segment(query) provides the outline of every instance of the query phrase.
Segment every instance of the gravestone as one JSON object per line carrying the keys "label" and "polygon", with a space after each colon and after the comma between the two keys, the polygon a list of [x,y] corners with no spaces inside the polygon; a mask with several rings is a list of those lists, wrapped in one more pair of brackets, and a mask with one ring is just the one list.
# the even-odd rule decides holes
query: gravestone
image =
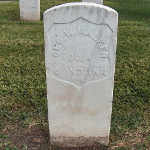
{"label": "gravestone", "polygon": [[19,0],[20,10],[20,20],[24,20],[25,22],[25,20],[34,21],[39,21],[40,19],[40,0]]}
{"label": "gravestone", "polygon": [[50,134],[50,141],[53,146],[66,147],[85,147],[96,146],[100,143],[108,144],[109,138],[113,96],[114,76],[115,68],[116,48],[117,38],[118,16],[117,12],[109,7],[93,3],[88,3],[80,2],[78,3],[69,3],[53,7],[44,12],[44,26],[45,48],[45,56],[46,72],[47,88],[48,110],[48,114]]}
{"label": "gravestone", "polygon": [[82,0],[82,2],[91,2],[99,4],[103,4],[103,0]]}

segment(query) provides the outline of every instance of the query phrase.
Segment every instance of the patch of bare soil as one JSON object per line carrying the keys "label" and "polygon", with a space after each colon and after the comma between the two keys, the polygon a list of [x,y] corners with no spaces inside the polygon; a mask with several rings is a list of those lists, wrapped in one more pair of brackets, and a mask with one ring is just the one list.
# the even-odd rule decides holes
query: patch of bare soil
{"label": "patch of bare soil", "polygon": [[38,127],[33,126],[33,127],[25,129],[22,131],[16,131],[16,128],[9,128],[5,129],[5,135],[6,133],[10,142],[11,140],[11,144],[14,145],[15,148],[19,150],[104,150],[108,149],[104,146],[97,147],[93,147],[75,148],[65,148],[55,147],[51,147],[50,144],[49,132],[45,130]]}
{"label": "patch of bare soil", "polygon": [[128,149],[128,147],[138,150],[139,148],[139,146],[145,150],[150,148],[150,144],[146,138],[149,134],[146,135],[142,134],[137,134],[137,136],[133,137],[130,139],[129,139],[118,141],[115,144],[107,146],[105,145],[99,145],[99,147],[93,147],[75,148],[67,148],[51,147],[50,144],[49,131],[46,129],[45,129],[38,127],[32,126],[31,128],[21,129],[17,131],[17,124],[16,126],[12,126],[10,122],[9,125],[10,126],[5,126],[3,130],[4,134],[8,136],[7,138],[10,142],[12,146],[18,150],[111,150],[116,149],[123,146],[124,147],[126,147],[123,149]]}
{"label": "patch of bare soil", "polygon": [[31,128],[26,131],[22,133],[17,133],[19,132],[12,131],[8,129],[6,132],[8,136],[9,139],[14,146],[19,150],[23,149],[32,150],[46,150],[50,149],[49,135],[50,134],[43,129],[41,129],[37,127],[33,127]]}

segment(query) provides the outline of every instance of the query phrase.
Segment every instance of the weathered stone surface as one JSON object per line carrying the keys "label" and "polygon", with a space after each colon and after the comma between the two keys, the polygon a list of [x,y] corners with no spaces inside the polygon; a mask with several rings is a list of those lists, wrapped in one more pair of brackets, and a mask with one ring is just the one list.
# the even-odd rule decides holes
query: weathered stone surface
{"label": "weathered stone surface", "polygon": [[82,2],[91,2],[99,4],[103,4],[103,0],[82,0]]}
{"label": "weathered stone surface", "polygon": [[40,19],[40,0],[19,0],[20,10],[20,20],[26,20],[35,21],[39,21]]}
{"label": "weathered stone surface", "polygon": [[50,140],[52,145],[63,147],[84,147],[97,146],[97,143],[103,143],[108,144],[109,140],[109,136],[111,117],[113,94],[114,76],[115,68],[116,48],[117,38],[118,16],[117,12],[109,7],[93,3],[86,3],[82,2],[80,3],[73,3],[65,4],[51,8],[44,12],[45,55],[47,89],[48,109],[48,114],[50,133]]}

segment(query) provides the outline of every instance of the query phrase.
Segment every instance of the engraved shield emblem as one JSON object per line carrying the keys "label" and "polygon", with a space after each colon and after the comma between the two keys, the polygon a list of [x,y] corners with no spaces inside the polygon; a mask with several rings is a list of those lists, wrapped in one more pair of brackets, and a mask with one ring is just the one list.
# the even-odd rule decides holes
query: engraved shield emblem
{"label": "engraved shield emblem", "polygon": [[113,32],[110,27],[106,24],[98,24],[92,23],[82,18],[66,23],[62,24],[56,23],[51,26],[47,33],[50,41],[52,50],[51,54],[50,73],[52,77],[58,80],[72,84],[77,87],[80,88],[85,85],[89,84],[93,82],[97,82],[105,79],[108,77],[111,70],[111,63],[110,52],[113,51],[113,42],[112,36],[113,38]]}

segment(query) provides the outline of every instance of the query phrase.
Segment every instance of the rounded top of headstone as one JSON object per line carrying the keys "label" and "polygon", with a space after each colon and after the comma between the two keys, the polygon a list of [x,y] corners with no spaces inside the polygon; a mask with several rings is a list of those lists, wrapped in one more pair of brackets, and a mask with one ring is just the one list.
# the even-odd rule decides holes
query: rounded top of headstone
{"label": "rounded top of headstone", "polygon": [[48,13],[50,11],[56,11],[58,9],[65,8],[69,9],[70,7],[78,9],[79,6],[86,7],[84,6],[91,8],[96,7],[94,8],[99,8],[107,10],[107,11],[116,13],[118,15],[117,11],[107,6],[100,4],[85,2],[71,2],[73,3],[60,4],[62,5],[55,6],[46,10],[44,13]]}
{"label": "rounded top of headstone", "polygon": [[118,13],[113,9],[107,6],[102,5],[100,4],[85,2],[76,2],[74,3],[68,3],[56,6],[49,9],[44,12],[44,19],[45,29],[48,30],[52,24],[57,23],[64,23],[71,22],[77,19],[82,18],[92,23],[99,24],[109,24],[109,26],[114,33],[117,33],[117,29],[116,26],[118,23]]}

